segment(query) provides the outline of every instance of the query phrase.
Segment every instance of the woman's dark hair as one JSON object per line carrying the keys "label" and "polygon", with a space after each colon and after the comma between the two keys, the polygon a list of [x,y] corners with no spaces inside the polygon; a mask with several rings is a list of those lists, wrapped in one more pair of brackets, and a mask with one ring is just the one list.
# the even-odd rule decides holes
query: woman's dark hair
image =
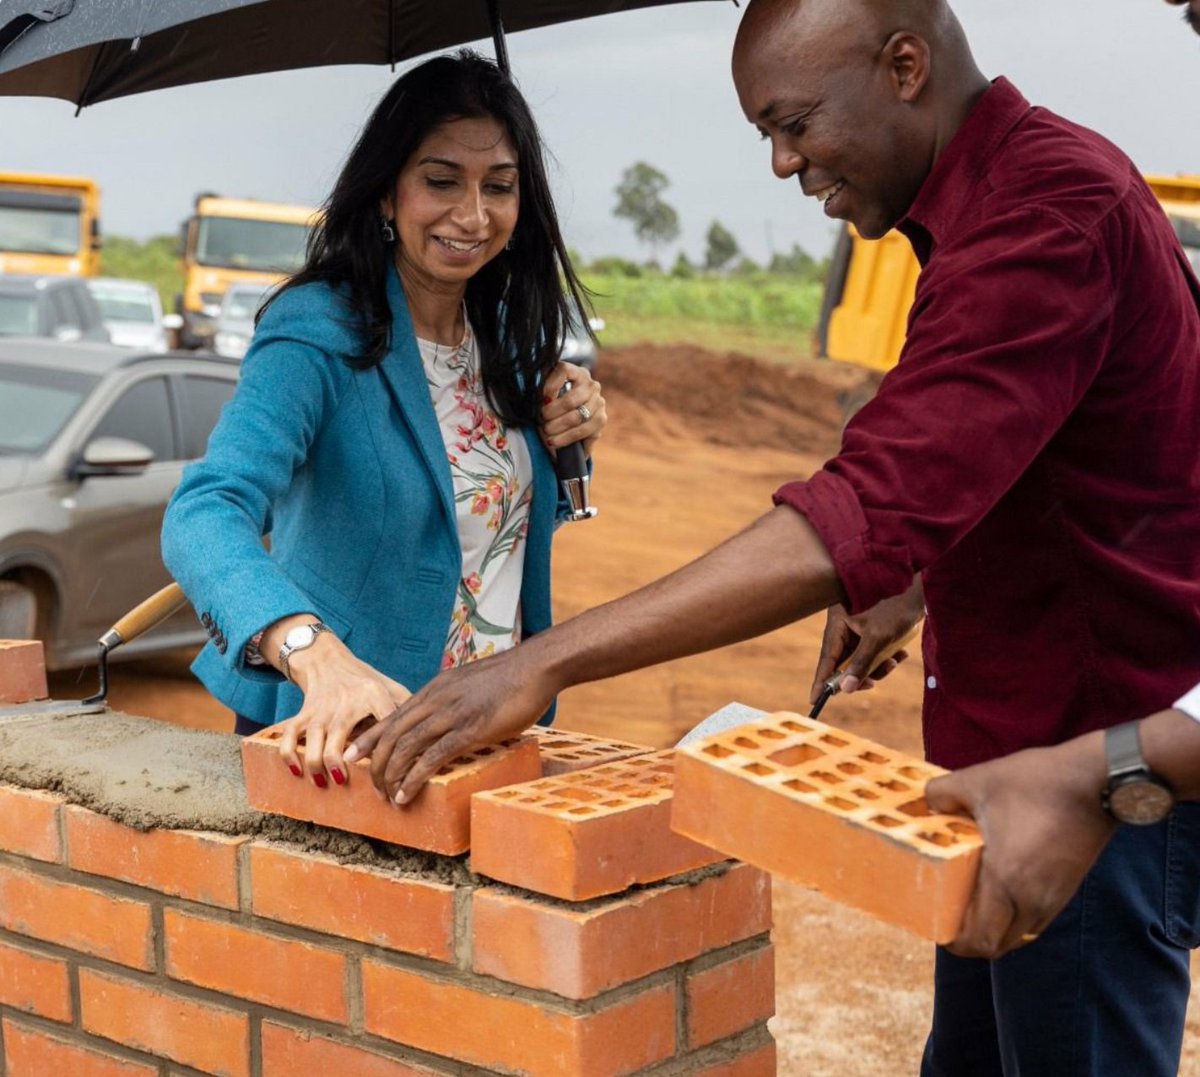
{"label": "woman's dark hair", "polygon": [[540,136],[530,110],[515,84],[494,62],[466,49],[424,62],[399,78],[374,110],[350,154],[323,209],[323,219],[310,235],[305,265],[279,291],[315,281],[348,286],[348,297],[363,344],[360,354],[344,358],[358,370],[382,363],[391,343],[392,316],[386,294],[394,251],[381,237],[380,203],[393,189],[398,174],[430,133],[441,124],[463,118],[493,118],[504,128],[518,156],[520,210],[509,248],[490,260],[467,284],[465,306],[479,346],[484,389],[500,417],[512,425],[534,425],[541,407],[541,382],[557,361],[565,330],[576,322],[581,331],[590,332],[584,312],[586,292],[571,265],[551,197]]}

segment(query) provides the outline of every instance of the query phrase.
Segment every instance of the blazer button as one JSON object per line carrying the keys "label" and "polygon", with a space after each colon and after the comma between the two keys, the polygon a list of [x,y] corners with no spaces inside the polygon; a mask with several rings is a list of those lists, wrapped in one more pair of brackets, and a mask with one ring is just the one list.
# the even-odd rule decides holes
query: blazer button
{"label": "blazer button", "polygon": [[227,650],[227,643],[224,637],[219,637],[216,641],[216,647],[219,653],[223,655]]}
{"label": "blazer button", "polygon": [[211,629],[213,625],[213,620],[209,612],[206,611],[200,615],[200,623],[207,629]]}

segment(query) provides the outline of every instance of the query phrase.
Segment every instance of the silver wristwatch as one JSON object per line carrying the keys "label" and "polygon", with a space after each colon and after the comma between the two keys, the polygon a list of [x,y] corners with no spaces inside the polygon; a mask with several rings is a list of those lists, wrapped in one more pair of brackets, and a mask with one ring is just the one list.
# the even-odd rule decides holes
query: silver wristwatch
{"label": "silver wristwatch", "polygon": [[278,655],[281,670],[285,677],[290,681],[289,662],[290,656],[296,652],[311,647],[320,633],[331,631],[328,625],[318,621],[292,627],[286,634]]}

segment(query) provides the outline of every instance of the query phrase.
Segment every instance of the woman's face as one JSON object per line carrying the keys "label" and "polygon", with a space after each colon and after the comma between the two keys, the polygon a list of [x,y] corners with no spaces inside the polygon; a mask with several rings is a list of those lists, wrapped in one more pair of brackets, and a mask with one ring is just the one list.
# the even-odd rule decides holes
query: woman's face
{"label": "woman's face", "polygon": [[462,285],[504,249],[516,226],[519,207],[517,155],[502,126],[491,117],[458,119],[436,127],[412,155],[399,174],[393,190],[380,207],[387,218],[394,218],[397,241],[397,265],[407,282],[436,285]]}

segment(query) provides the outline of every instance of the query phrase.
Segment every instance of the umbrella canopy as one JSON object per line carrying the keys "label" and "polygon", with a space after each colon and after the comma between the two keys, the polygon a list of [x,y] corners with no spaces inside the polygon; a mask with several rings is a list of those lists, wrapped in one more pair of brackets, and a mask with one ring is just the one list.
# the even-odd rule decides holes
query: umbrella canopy
{"label": "umbrella canopy", "polygon": [[683,0],[3,0],[0,4],[0,94],[59,97],[83,106],[131,94],[234,76],[337,64],[388,64],[493,35],[497,41],[497,58],[506,66],[500,20],[508,30],[524,30],[608,13],[679,2]]}

